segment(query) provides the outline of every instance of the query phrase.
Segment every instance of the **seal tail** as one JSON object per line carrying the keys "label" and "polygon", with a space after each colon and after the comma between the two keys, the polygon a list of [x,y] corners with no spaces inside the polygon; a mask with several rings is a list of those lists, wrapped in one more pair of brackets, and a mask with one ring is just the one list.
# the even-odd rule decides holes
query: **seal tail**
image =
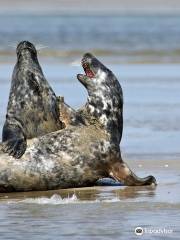
{"label": "seal tail", "polygon": [[128,165],[121,160],[121,162],[117,162],[113,164],[110,168],[110,172],[109,173],[112,178],[119,181],[123,184],[129,186],[134,186],[151,185],[157,185],[157,183],[155,177],[151,175],[143,178],[141,178],[135,175],[132,171],[128,166]]}

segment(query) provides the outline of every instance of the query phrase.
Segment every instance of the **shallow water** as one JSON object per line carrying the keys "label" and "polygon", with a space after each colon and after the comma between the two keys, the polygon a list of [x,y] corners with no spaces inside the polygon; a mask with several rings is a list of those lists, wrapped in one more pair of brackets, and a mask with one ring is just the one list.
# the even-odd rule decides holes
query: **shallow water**
{"label": "shallow water", "polygon": [[[154,156],[159,159],[163,158],[168,159],[172,158],[177,159],[180,155],[179,150],[180,118],[180,97],[179,93],[180,89],[180,64],[149,64],[122,65],[110,64],[109,67],[117,76],[122,86],[124,94],[124,131],[121,145],[123,155],[128,158],[138,158],[145,159],[154,158]],[[76,74],[84,72],[80,66],[77,67],[66,64],[49,64],[45,62],[41,62],[46,76],[55,91],[57,95],[63,95],[66,102],[75,108],[77,108],[85,104],[87,95],[85,88],[80,84],[76,78]],[[10,78],[13,65],[5,64],[0,64],[0,70],[1,74],[0,79],[1,86],[0,105],[0,125],[1,129],[5,116],[10,84]]]}
{"label": "shallow water", "polygon": [[[131,168],[140,176],[152,174],[157,178],[158,187],[100,187],[42,192],[0,194],[0,239],[37,239],[41,240],[56,239],[137,239],[134,230],[138,225],[149,230],[162,228],[171,229],[173,233],[159,234],[144,233],[143,239],[179,239],[180,229],[179,219],[180,199],[180,166],[179,162],[180,156],[179,148],[180,124],[180,50],[179,46],[180,34],[180,16],[110,16],[106,17],[84,16],[33,16],[6,16],[0,15],[0,130],[4,121],[10,85],[10,80],[15,59],[15,50],[13,46],[20,40],[26,39],[48,47],[39,51],[40,62],[47,78],[57,95],[64,95],[66,102],[75,108],[82,106],[86,100],[86,91],[76,79],[76,74],[83,72],[81,67],[77,66],[83,53],[87,51],[93,51],[117,76],[123,88],[124,96],[124,131],[121,146],[123,158],[127,161]],[[106,20],[106,28],[103,28]]]}
{"label": "shallow water", "polygon": [[[176,174],[176,169],[171,174],[166,170],[155,172],[159,180],[166,174],[166,179],[156,187],[151,186],[143,187],[98,187],[42,192],[19,193],[11,194],[2,194],[0,200],[0,231],[2,239],[24,239],[25,236],[28,239],[32,238],[37,239],[91,239],[138,239],[134,232],[135,228],[139,226],[148,231],[163,229],[171,233],[157,234],[144,233],[143,239],[179,239],[180,229],[179,221],[180,197],[177,192],[180,186],[179,184],[180,176]],[[141,175],[145,173],[141,169]]]}
{"label": "shallow water", "polygon": [[167,15],[163,16],[153,15],[148,16],[144,15],[108,15],[101,16],[93,15],[84,16],[62,15],[28,15],[0,15],[0,60],[4,62],[4,56],[6,56],[6,61],[12,60],[15,45],[22,40],[27,39],[37,44],[47,47],[41,51],[46,60],[51,61],[67,61],[76,57],[87,51],[92,51],[105,57],[108,61],[121,63],[128,62],[144,63],[145,62],[180,62],[180,48],[179,44],[180,36],[180,15]]}

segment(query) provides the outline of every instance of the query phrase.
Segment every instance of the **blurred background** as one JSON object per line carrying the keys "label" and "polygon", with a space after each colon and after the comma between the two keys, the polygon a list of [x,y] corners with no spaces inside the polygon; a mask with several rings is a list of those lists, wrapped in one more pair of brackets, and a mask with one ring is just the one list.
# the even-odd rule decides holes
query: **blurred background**
{"label": "blurred background", "polygon": [[28,40],[35,44],[39,50],[39,59],[46,77],[52,86],[57,95],[64,95],[67,103],[76,109],[86,102],[86,91],[76,79],[76,74],[83,71],[80,65],[80,60],[84,52],[92,52],[107,66],[113,71],[118,78],[123,88],[124,94],[124,132],[121,145],[124,158],[149,159],[163,159],[180,158],[178,141],[180,134],[180,51],[180,0],[153,0],[149,1],[143,0],[134,0],[88,1],[84,0],[54,1],[44,0],[36,1],[10,0],[4,1],[0,0],[0,7],[0,130],[2,127],[6,111],[12,72],[16,59],[15,49],[18,42],[24,40]]}

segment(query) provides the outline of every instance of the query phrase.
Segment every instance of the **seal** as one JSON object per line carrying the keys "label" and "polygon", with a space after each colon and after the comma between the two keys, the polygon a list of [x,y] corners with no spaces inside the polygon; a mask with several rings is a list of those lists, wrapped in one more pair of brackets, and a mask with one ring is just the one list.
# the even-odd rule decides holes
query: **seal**
{"label": "seal", "polygon": [[70,106],[66,103],[64,101],[64,97],[60,96],[57,98],[59,110],[59,118],[62,123],[64,128],[68,127],[69,125],[78,126],[84,124],[86,119],[80,110],[78,111],[77,111]]}
{"label": "seal", "polygon": [[39,64],[37,56],[37,52],[33,44],[27,41],[23,41],[18,44],[16,51],[17,55],[17,61],[13,72],[9,100],[7,109],[6,120],[3,128],[2,139],[4,143],[4,151],[16,158],[20,158],[24,153],[26,149],[27,144],[26,139],[30,139],[63,128],[62,123],[59,118],[59,108],[57,98],[54,92],[48,83],[44,76],[41,68]]}
{"label": "seal", "polygon": [[122,115],[123,101],[122,90],[120,85],[114,74],[92,55],[88,53],[83,56],[82,65],[86,74],[78,74],[76,78],[86,87],[88,94],[88,98],[84,110],[89,119],[88,124],[77,126],[70,125],[66,128],[28,141],[28,147],[21,159],[14,160],[14,158],[4,153],[0,153],[0,192],[42,190],[90,186],[94,185],[99,178],[110,177],[122,182],[125,185],[131,186],[156,184],[156,179],[152,176],[148,176],[144,178],[137,177],[122,159],[119,144],[122,132]]}

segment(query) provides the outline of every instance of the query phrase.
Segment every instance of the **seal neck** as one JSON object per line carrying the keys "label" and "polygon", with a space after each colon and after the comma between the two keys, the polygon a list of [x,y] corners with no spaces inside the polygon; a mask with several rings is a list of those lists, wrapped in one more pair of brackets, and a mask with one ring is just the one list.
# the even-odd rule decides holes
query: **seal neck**
{"label": "seal neck", "polygon": [[117,144],[119,144],[121,140],[122,136],[123,122],[123,100],[121,96],[117,96],[116,100],[113,99],[113,97],[108,99],[108,101],[104,101],[103,96],[101,100],[100,96],[89,96],[87,101],[86,108],[87,111],[89,115],[93,118],[97,119],[100,124],[106,131],[110,136],[111,140],[112,141]]}

